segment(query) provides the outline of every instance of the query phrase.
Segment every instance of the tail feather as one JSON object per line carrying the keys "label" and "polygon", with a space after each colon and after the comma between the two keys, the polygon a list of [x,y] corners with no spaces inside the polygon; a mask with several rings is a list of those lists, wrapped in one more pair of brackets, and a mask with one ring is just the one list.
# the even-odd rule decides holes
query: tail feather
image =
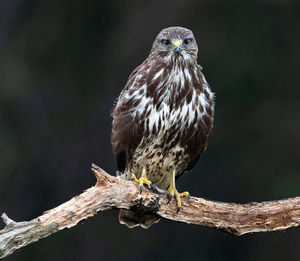
{"label": "tail feather", "polygon": [[140,226],[146,229],[150,227],[152,225],[160,221],[160,217],[155,214],[151,213],[147,213],[138,211],[136,211],[121,209],[119,213],[119,222],[122,224],[124,224],[130,228],[137,227],[135,226]]}

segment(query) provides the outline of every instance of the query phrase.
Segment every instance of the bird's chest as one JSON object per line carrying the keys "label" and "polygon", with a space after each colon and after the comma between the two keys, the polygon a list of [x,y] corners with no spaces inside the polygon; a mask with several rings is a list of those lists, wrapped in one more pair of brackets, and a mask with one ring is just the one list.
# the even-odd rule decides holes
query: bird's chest
{"label": "bird's chest", "polygon": [[186,114],[184,111],[190,108],[184,108],[172,109],[167,100],[161,103],[159,107],[155,105],[148,106],[146,114],[148,114],[147,119],[142,123],[145,130],[145,134],[135,152],[133,158],[134,165],[137,172],[144,166],[147,168],[147,172],[150,179],[153,182],[159,185],[160,183],[164,184],[169,181],[169,176],[175,168],[180,173],[185,167],[186,160],[188,155],[186,153],[186,146],[181,143],[184,134],[189,126],[189,118],[182,117],[182,111],[184,116]]}
{"label": "bird's chest", "polygon": [[[142,133],[142,137],[138,144],[131,153],[131,160],[127,167],[127,171],[132,171],[138,176],[140,176],[142,168],[146,166],[148,177],[151,181],[163,188],[168,186],[169,177],[174,170],[180,174],[187,168],[190,154],[194,155],[193,151],[197,151],[197,147],[204,145],[209,131],[203,131],[203,120],[207,113],[206,109],[210,106],[208,98],[212,96],[206,83],[202,86],[200,80],[203,74],[196,75],[196,70],[194,75],[189,74],[187,70],[180,70],[176,67],[165,80],[163,80],[164,70],[159,71],[147,84],[143,84],[138,88],[128,92],[126,99],[133,105],[131,111],[131,117]],[[201,138],[198,133],[204,133]]]}

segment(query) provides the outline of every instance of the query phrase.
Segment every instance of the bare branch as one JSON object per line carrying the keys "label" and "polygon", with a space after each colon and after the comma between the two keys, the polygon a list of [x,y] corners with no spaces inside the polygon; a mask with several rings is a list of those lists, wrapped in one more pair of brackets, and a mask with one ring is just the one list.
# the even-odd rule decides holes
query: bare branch
{"label": "bare branch", "polygon": [[265,232],[283,230],[300,225],[300,197],[292,198],[283,200],[258,203],[242,204],[234,204],[209,201],[201,198],[191,197],[190,201],[184,200],[182,210],[176,215],[176,204],[174,200],[167,204],[167,196],[153,193],[148,190],[144,190],[140,195],[138,185],[133,182],[117,177],[112,176],[93,164],[92,169],[97,179],[96,185],[88,189],[81,194],[64,203],[57,207],[47,211],[37,218],[30,221],[22,222],[16,222],[11,219],[5,214],[1,215],[6,227],[0,231],[0,259],[12,253],[17,249],[20,248],[65,228],[69,228],[74,226],[80,221],[96,214],[97,212],[113,208],[121,208],[128,209],[132,207],[155,213],[163,218],[181,222],[189,223],[222,230],[237,235],[256,232]]}

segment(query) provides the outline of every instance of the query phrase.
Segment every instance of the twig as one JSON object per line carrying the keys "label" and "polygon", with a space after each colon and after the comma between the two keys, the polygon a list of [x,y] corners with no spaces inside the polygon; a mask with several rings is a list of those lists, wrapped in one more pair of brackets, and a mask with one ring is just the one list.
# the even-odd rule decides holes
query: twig
{"label": "twig", "polygon": [[110,175],[100,168],[93,164],[92,169],[97,179],[96,185],[88,189],[84,192],[59,206],[45,212],[40,216],[30,221],[22,222],[16,222],[9,218],[6,214],[2,214],[2,218],[6,226],[0,232],[0,259],[13,253],[16,249],[20,248],[65,228],[69,228],[74,226],[80,221],[96,214],[97,212],[113,208],[121,208],[128,209],[132,207],[155,213],[163,218],[181,222],[189,223],[222,230],[239,236],[247,233],[277,231],[300,226],[300,197],[291,198],[283,200],[258,203],[242,204],[234,204],[209,201],[201,198],[191,197],[190,201],[184,200],[182,210],[176,215],[176,206],[174,200],[167,204],[167,196],[155,194],[148,190],[144,190],[141,196],[137,184],[119,177],[115,177]]}

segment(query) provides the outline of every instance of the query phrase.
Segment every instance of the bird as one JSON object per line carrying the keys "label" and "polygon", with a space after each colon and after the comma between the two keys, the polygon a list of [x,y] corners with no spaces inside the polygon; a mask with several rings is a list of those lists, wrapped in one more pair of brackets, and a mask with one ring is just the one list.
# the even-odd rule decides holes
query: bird
{"label": "bird", "polygon": [[[198,55],[198,46],[192,31],[183,27],[175,26],[162,29],[155,39],[148,57],[132,71],[124,88],[121,92],[112,113],[112,131],[111,140],[113,152],[116,154],[118,171],[122,175],[133,180],[139,184],[141,194],[145,184],[150,188],[154,186],[166,191],[169,195],[169,200],[175,199],[177,204],[177,212],[181,210],[182,204],[181,197],[189,197],[189,192],[178,193],[175,182],[183,173],[192,169],[198,161],[201,153],[205,150],[213,127],[215,96],[211,89],[202,72],[202,67],[197,63]],[[149,213],[141,213],[137,211],[120,209],[119,222],[131,228],[137,226],[147,228],[159,221],[159,216]]]}

